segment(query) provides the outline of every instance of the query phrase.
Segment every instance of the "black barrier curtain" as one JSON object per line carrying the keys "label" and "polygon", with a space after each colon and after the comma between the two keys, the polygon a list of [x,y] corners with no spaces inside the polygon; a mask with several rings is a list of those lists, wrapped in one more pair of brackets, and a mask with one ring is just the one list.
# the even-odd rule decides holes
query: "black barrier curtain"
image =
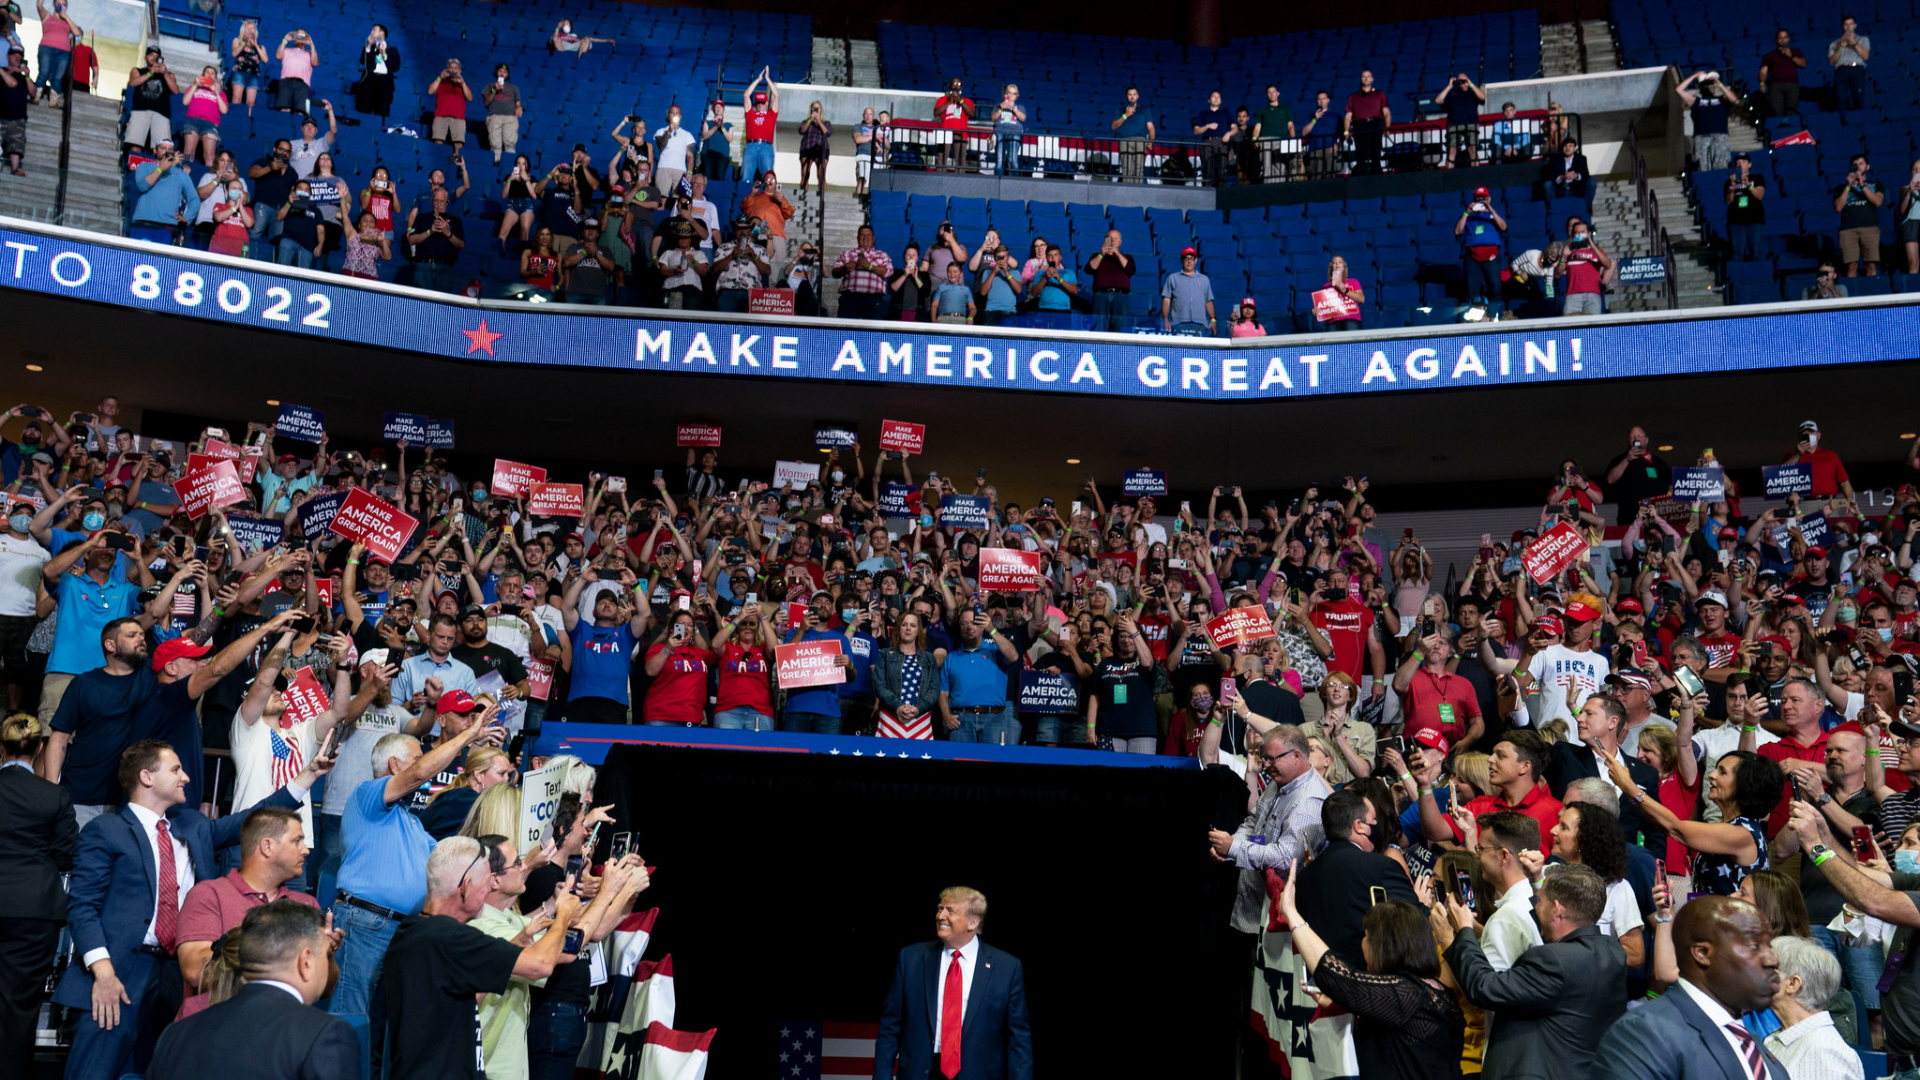
{"label": "black barrier curtain", "polygon": [[618,745],[609,750],[594,801],[614,804],[617,827],[601,833],[601,857],[612,831],[634,831],[636,848],[657,873],[640,906],[661,909],[648,958],[673,953],[679,1030],[719,1029],[710,1056],[709,1077],[765,1079],[778,1067],[778,1026],[783,1022],[878,1022],[900,948],[932,939],[937,892],[956,883],[978,888],[990,901],[981,937],[1024,961],[1038,1077],[1227,1077],[1233,1074],[1235,1045],[1247,1023],[1243,1000],[1251,965],[1245,939],[1228,928],[1235,875],[1205,854],[1207,827],[1232,828],[1245,812],[1246,785],[1228,770],[1051,766]]}

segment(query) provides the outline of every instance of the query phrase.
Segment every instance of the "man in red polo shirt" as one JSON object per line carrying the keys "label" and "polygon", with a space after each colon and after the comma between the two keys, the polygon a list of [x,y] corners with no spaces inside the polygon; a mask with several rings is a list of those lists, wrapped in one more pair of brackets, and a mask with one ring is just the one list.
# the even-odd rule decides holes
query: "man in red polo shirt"
{"label": "man in red polo shirt", "polygon": [[1821,446],[1821,433],[1817,422],[1809,420],[1799,424],[1800,438],[1794,452],[1785,458],[1784,464],[1806,464],[1810,466],[1813,498],[1823,498],[1843,493],[1850,501],[1854,498],[1854,492],[1844,465],[1838,454]]}
{"label": "man in red polo shirt", "polygon": [[[179,912],[177,956],[186,987],[201,994],[200,1008],[205,1006],[202,970],[213,954],[213,943],[223,934],[239,926],[248,911],[276,900],[289,899],[318,909],[314,896],[286,888],[286,882],[303,876],[308,849],[298,813],[277,806],[254,810],[241,829],[242,866],[219,878],[198,882],[189,890]],[[185,1008],[198,1011],[190,998]]]}
{"label": "man in red polo shirt", "polygon": [[[1820,718],[1825,707],[1824,696],[1816,685],[1804,679],[1789,679],[1783,688],[1780,704],[1780,715],[1788,733],[1778,740],[1756,748],[1758,753],[1778,763],[1788,778],[1781,803],[1769,817],[1768,833],[1773,836],[1785,825],[1793,792],[1793,781],[1797,778],[1810,799],[1818,796],[1825,778],[1827,733],[1821,729]],[[1754,749],[1746,735],[1755,733],[1743,728],[1741,749]]]}
{"label": "man in red polo shirt", "polygon": [[1360,89],[1347,98],[1344,120],[1345,131],[1353,138],[1355,158],[1353,169],[1354,174],[1382,172],[1381,154],[1385,130],[1391,123],[1391,111],[1384,93],[1375,87],[1373,72],[1364,69],[1360,75]]}
{"label": "man in red polo shirt", "polygon": [[1409,652],[1394,676],[1393,688],[1400,695],[1406,735],[1411,738],[1424,731],[1438,731],[1459,752],[1469,749],[1483,734],[1484,724],[1474,686],[1466,677],[1454,674],[1449,668],[1454,649],[1443,627],[1440,632],[1421,639],[1419,649]]}
{"label": "man in red polo shirt", "polygon": [[[1552,829],[1559,819],[1563,804],[1553,796],[1544,779],[1549,757],[1546,741],[1532,729],[1513,729],[1502,733],[1488,756],[1489,778],[1495,793],[1476,797],[1466,804],[1466,813],[1476,820],[1486,814],[1503,811],[1521,812],[1541,825],[1542,855],[1550,855]],[[1431,786],[1421,790],[1420,814],[1423,831],[1430,841],[1448,841],[1464,846],[1466,837],[1458,822],[1438,808]]]}
{"label": "man in red polo shirt", "polygon": [[1344,672],[1358,685],[1364,684],[1364,668],[1372,673],[1371,695],[1376,699],[1383,697],[1386,689],[1384,649],[1372,632],[1374,619],[1371,611],[1351,597],[1346,570],[1333,568],[1315,585],[1309,621],[1329,639],[1334,651],[1326,660],[1327,670]]}

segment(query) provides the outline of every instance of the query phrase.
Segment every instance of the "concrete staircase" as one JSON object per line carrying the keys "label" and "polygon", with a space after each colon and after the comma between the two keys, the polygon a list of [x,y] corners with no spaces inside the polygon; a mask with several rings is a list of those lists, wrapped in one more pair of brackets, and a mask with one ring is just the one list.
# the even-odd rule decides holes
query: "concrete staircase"
{"label": "concrete staircase", "polygon": [[[789,193],[796,209],[796,216],[788,223],[789,249],[793,251],[802,240],[820,238],[823,217],[825,226],[821,252],[823,262],[830,266],[844,250],[856,245],[858,228],[867,222],[863,204],[853,196],[850,188],[829,185],[823,200],[818,188]],[[821,287],[823,309],[829,313],[836,312],[839,280],[823,276]],[[891,258],[898,259],[900,252],[888,252]]]}
{"label": "concrete staircase", "polygon": [[[1698,228],[1691,220],[1681,183],[1676,177],[1650,177],[1648,187],[1662,209],[1661,226],[1666,230],[1673,254],[1676,301],[1680,308],[1719,306],[1725,301],[1715,289],[1714,271],[1705,256]],[[1653,254],[1655,240],[1647,234],[1636,190],[1631,180],[1600,181],[1594,204],[1593,226],[1601,248],[1616,259]],[[1609,300],[1609,311],[1644,311],[1665,310],[1665,301],[1659,285],[1616,286]]]}
{"label": "concrete staircase", "polygon": [[846,39],[816,36],[812,40],[810,81],[817,85],[836,86],[849,85],[846,58]]}
{"label": "concrete staircase", "polygon": [[39,103],[30,107],[23,179],[0,169],[0,214],[116,235],[123,233],[123,224],[118,99],[86,94],[74,95],[65,219],[55,220],[61,126],[61,113]]}
{"label": "concrete staircase", "polygon": [[882,88],[877,41],[872,40],[852,39],[849,43],[851,51],[852,61],[848,85],[863,88]]}
{"label": "concrete staircase", "polygon": [[1540,29],[1541,37],[1542,77],[1559,77],[1581,73],[1574,23],[1543,25]]}
{"label": "concrete staircase", "polygon": [[1581,25],[1586,47],[1588,73],[1610,72],[1620,70],[1617,48],[1608,22],[1604,20],[1584,20]]}

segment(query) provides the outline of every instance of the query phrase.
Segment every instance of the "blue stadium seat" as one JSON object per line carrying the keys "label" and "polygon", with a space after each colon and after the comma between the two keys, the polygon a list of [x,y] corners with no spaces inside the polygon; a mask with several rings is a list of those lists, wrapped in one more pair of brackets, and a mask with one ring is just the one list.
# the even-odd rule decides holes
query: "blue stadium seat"
{"label": "blue stadium seat", "polygon": [[1749,304],[1781,301],[1781,287],[1772,281],[1767,282],[1737,282],[1730,285],[1727,292],[1731,304]]}

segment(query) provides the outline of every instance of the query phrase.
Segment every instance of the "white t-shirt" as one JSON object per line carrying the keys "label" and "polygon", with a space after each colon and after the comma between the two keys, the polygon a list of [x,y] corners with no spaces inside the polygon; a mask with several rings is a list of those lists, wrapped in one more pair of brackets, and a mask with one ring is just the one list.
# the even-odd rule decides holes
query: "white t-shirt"
{"label": "white t-shirt", "polygon": [[1608,884],[1605,908],[1596,925],[1602,932],[1618,938],[1623,937],[1634,929],[1644,927],[1644,916],[1639,907],[1630,884],[1625,879]]}
{"label": "white t-shirt", "polygon": [[698,245],[699,249],[711,253],[714,249],[713,237],[720,234],[720,221],[715,204],[708,199],[696,198],[691,201],[690,208],[695,216],[701,219],[708,226],[708,236],[700,241]]}
{"label": "white t-shirt", "polygon": [[660,261],[667,270],[661,287],[668,289],[686,286],[699,287],[704,279],[691,268],[696,265],[706,265],[707,257],[697,248],[684,252],[677,248],[662,252]]}
{"label": "white t-shirt", "polygon": [[[1710,773],[1719,757],[1738,749],[1742,732],[1738,724],[1728,723],[1720,727],[1696,732],[1692,741],[1700,773],[1703,778]],[[1763,729],[1756,732],[1756,748],[1779,740],[1778,736]]]}
{"label": "white t-shirt", "polygon": [[[1567,721],[1567,741],[1576,745],[1584,745],[1578,735],[1574,714],[1589,696],[1602,690],[1611,668],[1605,655],[1597,651],[1576,652],[1563,645],[1556,644],[1535,655],[1527,670],[1541,691],[1544,711],[1540,723],[1544,724],[1555,719]],[[1573,708],[1567,706],[1566,693],[1569,683],[1577,688]]]}
{"label": "white t-shirt", "polygon": [[655,131],[654,137],[658,151],[659,168],[663,170],[672,169],[684,172],[689,170],[688,155],[696,141],[695,135],[685,127],[671,128],[664,126]]}
{"label": "white t-shirt", "polygon": [[[274,718],[264,717],[252,724],[247,724],[237,709],[231,724],[230,745],[234,767],[233,812],[238,813],[259,803],[298,774],[315,748],[313,721],[301,721],[283,729]],[[317,844],[317,833],[313,827],[311,803],[301,805],[300,817],[309,845]],[[276,776],[276,740],[284,750],[285,754]]]}
{"label": "white t-shirt", "polygon": [[34,616],[42,567],[52,558],[49,552],[30,537],[17,539],[9,534],[0,534],[0,616],[29,617]]}

